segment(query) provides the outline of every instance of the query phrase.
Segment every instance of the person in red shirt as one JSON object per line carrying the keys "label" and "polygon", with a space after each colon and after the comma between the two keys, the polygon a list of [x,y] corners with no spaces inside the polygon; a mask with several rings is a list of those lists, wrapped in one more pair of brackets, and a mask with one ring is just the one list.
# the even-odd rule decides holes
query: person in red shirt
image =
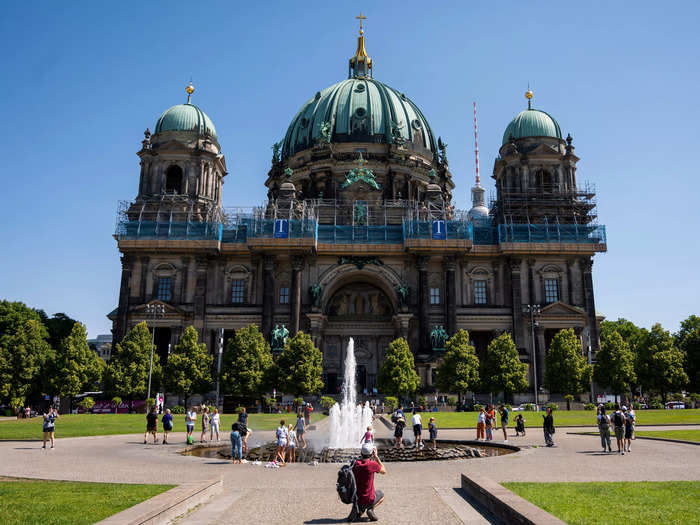
{"label": "person in red shirt", "polygon": [[370,443],[363,443],[361,450],[361,458],[354,463],[353,472],[355,479],[357,495],[358,511],[357,513],[354,508],[349,517],[349,521],[358,520],[366,510],[368,518],[372,521],[378,521],[374,509],[384,501],[384,493],[380,490],[375,491],[374,484],[374,473],[387,474],[386,468],[378,457],[374,445]]}

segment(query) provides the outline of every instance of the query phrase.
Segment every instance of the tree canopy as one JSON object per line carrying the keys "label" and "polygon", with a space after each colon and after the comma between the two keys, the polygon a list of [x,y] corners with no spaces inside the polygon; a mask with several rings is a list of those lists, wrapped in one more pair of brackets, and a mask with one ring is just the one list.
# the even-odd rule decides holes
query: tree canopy
{"label": "tree canopy", "polygon": [[[146,322],[141,322],[129,331],[121,342],[116,345],[105,374],[105,387],[110,394],[119,396],[128,400],[145,398],[147,392],[151,347],[152,340]],[[152,385],[159,385],[161,380],[162,372],[160,360],[154,355],[152,377]]]}
{"label": "tree canopy", "polygon": [[210,390],[212,381],[211,370],[214,357],[208,353],[206,344],[198,342],[199,336],[194,326],[188,326],[184,331],[178,343],[174,347],[167,360],[164,377],[165,390],[185,397],[185,404],[190,394],[195,393],[203,393]]}
{"label": "tree canopy", "polygon": [[520,361],[519,355],[510,333],[505,332],[492,340],[488,346],[486,356],[482,364],[481,380],[483,389],[489,392],[497,392],[502,391],[506,395],[525,391],[528,387],[527,372],[528,366]]}
{"label": "tree canopy", "polygon": [[295,336],[288,339],[282,352],[277,361],[275,374],[278,384],[277,388],[286,393],[298,396],[318,393],[323,389],[322,372],[322,353],[314,344],[309,335],[299,330]]}
{"label": "tree canopy", "polygon": [[388,348],[383,362],[380,368],[377,379],[378,388],[382,393],[396,396],[413,394],[420,384],[420,380],[415,370],[414,359],[407,342],[404,338],[398,338],[391,342]]}
{"label": "tree canopy", "polygon": [[601,343],[604,336],[613,331],[617,332],[628,345],[634,356],[635,352],[636,353],[639,342],[643,334],[643,329],[637,326],[633,323],[623,318],[620,318],[615,321],[602,321],[600,325],[600,331]]}
{"label": "tree canopy", "polygon": [[681,390],[687,383],[688,377],[683,368],[685,364],[685,355],[675,344],[674,339],[668,331],[664,330],[661,324],[656,323],[650,331],[644,330],[638,346],[637,359],[635,365],[638,378],[643,390],[651,390],[660,393],[665,397],[668,392]]}
{"label": "tree canopy", "polygon": [[461,329],[447,340],[445,355],[437,370],[436,377],[437,386],[443,391],[457,393],[461,395],[474,390],[479,383],[479,360],[475,353],[474,347],[470,344],[468,330]]}
{"label": "tree canopy", "polygon": [[87,342],[87,333],[85,327],[80,322],[75,322],[68,336],[62,340],[56,353],[55,369],[53,375],[55,387],[54,391],[63,396],[74,396],[86,391],[95,390],[101,381],[104,367],[104,363],[95,352],[90,349]]}
{"label": "tree canopy", "polygon": [[225,393],[241,396],[260,396],[274,385],[270,385],[273,361],[269,345],[256,325],[252,324],[236,331],[233,338],[228,341],[223,356],[222,373],[221,377],[222,387]]}
{"label": "tree canopy", "polygon": [[596,354],[596,363],[594,369],[594,379],[601,386],[608,389],[616,395],[630,391],[636,380],[636,376],[634,368],[634,355],[627,341],[615,330],[608,330],[601,337],[601,348]]}
{"label": "tree canopy", "polygon": [[685,370],[689,380],[688,388],[693,392],[700,392],[700,316],[691,315],[681,323],[681,328],[676,337],[676,346],[685,353]]}
{"label": "tree canopy", "polygon": [[559,331],[554,337],[545,358],[545,368],[544,381],[546,388],[552,392],[575,395],[584,391],[590,386],[592,375],[592,366],[588,364],[582,353],[582,345],[572,329],[565,329]]}

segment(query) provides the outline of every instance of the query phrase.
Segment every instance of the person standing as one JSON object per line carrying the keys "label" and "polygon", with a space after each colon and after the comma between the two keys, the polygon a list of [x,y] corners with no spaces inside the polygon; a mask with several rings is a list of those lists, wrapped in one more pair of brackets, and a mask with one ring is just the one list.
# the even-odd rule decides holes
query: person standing
{"label": "person standing", "polygon": [[307,428],[310,424],[310,418],[312,411],[313,413],[313,408],[310,402],[307,402],[304,408],[305,424]]}
{"label": "person standing", "polygon": [[612,416],[612,422],[614,427],[614,431],[617,443],[618,451],[619,454],[624,455],[624,435],[625,417],[620,408],[619,404],[615,404],[616,409]]}
{"label": "person standing", "polygon": [[296,434],[300,442],[303,442],[303,449],[306,449],[307,445],[304,435],[305,433],[305,421],[303,416],[303,412],[300,410],[297,415],[296,426]]}
{"label": "person standing", "polygon": [[481,440],[485,440],[485,430],[486,414],[484,408],[482,406],[478,415],[477,426],[477,441]]}
{"label": "person standing", "polygon": [[525,422],[526,422],[525,418],[523,418],[522,414],[518,414],[515,419],[516,427],[516,436],[520,435],[525,436],[526,432],[525,431]]}
{"label": "person standing", "polygon": [[384,493],[380,490],[375,491],[374,484],[374,475],[378,473],[383,475],[387,473],[386,468],[378,457],[375,447],[369,443],[364,443],[361,449],[361,458],[354,462],[352,469],[356,482],[357,504],[357,510],[353,505],[353,509],[347,521],[357,521],[365,511],[371,521],[377,521],[378,519],[374,511],[384,500]]}
{"label": "person standing", "polygon": [[551,407],[547,407],[545,415],[543,417],[543,429],[545,442],[547,447],[554,447],[553,437],[552,437],[555,432],[553,417]]}
{"label": "person standing", "polygon": [[210,417],[209,414],[209,407],[203,407],[201,419],[201,428],[200,443],[204,443],[206,439],[206,434],[208,429]]}
{"label": "person standing", "polygon": [[429,436],[433,446],[433,450],[436,450],[437,446],[436,447],[437,429],[435,418],[436,417],[430,417],[429,424]]}
{"label": "person standing", "polygon": [[283,467],[285,464],[285,458],[287,443],[288,434],[288,430],[285,424],[285,420],[280,420],[280,427],[278,427],[276,431],[277,443],[277,449],[275,459],[275,461],[279,460],[279,462]]}
{"label": "person standing", "polygon": [[422,421],[421,414],[414,409],[412,417],[412,421],[413,429],[415,444],[416,449],[423,448],[422,435]]}
{"label": "person standing", "polygon": [[292,463],[296,463],[296,452],[297,444],[296,433],[294,429],[294,425],[289,424],[288,429],[288,444],[287,448],[288,458],[288,462]]}
{"label": "person standing", "polygon": [[171,432],[173,428],[173,418],[170,409],[166,409],[164,414],[162,418],[163,432],[163,439],[162,444],[168,444],[167,440],[169,432]]}
{"label": "person standing", "polygon": [[361,440],[361,444],[368,443],[373,443],[373,439],[372,428],[371,426],[368,426]]}
{"label": "person standing", "polygon": [[218,443],[220,442],[219,433],[220,420],[220,416],[218,412],[218,408],[213,408],[213,414],[211,417],[210,428],[211,426],[210,435],[210,441],[213,441],[214,437],[214,434],[216,434],[216,442]]}
{"label": "person standing", "polygon": [[505,405],[501,405],[499,408],[500,419],[501,427],[503,432],[504,438],[504,443],[508,443],[507,433],[507,429],[509,421],[509,413],[508,409]]}
{"label": "person standing", "polygon": [[232,449],[232,460],[233,464],[240,463],[242,462],[242,440],[240,432],[240,423],[235,421],[232,425],[230,437]]}
{"label": "person standing", "polygon": [[194,408],[195,407],[191,407],[189,411],[187,412],[185,417],[186,421],[187,439],[187,444],[193,444],[193,439],[192,435],[194,430],[195,424],[197,418],[197,414]]}
{"label": "person standing", "polygon": [[247,453],[247,442],[250,432],[248,428],[248,416],[247,412],[246,407],[242,407],[241,411],[238,415],[238,421],[240,429],[240,433],[242,438],[242,445],[243,453]]}
{"label": "person standing", "polygon": [[49,408],[48,412],[43,414],[43,444],[42,449],[46,448],[47,436],[50,440],[50,448],[54,449],[55,420],[59,417],[58,413],[52,404]]}
{"label": "person standing", "polygon": [[605,410],[604,406],[599,407],[598,422],[599,434],[600,432],[602,451],[605,452],[612,452],[611,446],[610,427],[610,419]]}
{"label": "person standing", "polygon": [[624,425],[625,430],[624,437],[624,451],[631,452],[631,442],[633,434],[633,419],[629,416],[629,411],[624,407],[625,420]]}
{"label": "person standing", "polygon": [[146,431],[144,435],[144,444],[147,444],[147,437],[149,433],[153,435],[153,444],[157,444],[157,429],[158,417],[155,406],[151,406],[150,410],[146,416],[147,422],[147,426]]}
{"label": "person standing", "polygon": [[636,425],[636,413],[632,405],[631,404],[628,410],[628,418],[632,419],[631,420],[631,422],[632,434],[631,439],[635,440],[635,435],[634,433]]}
{"label": "person standing", "polygon": [[402,440],[403,436],[403,430],[406,424],[404,417],[399,417],[395,423],[395,429],[394,433],[395,441],[395,446],[398,448],[403,448],[403,444]]}
{"label": "person standing", "polygon": [[490,404],[487,408],[485,418],[485,432],[486,436],[484,440],[489,441],[493,439],[493,424],[495,417],[495,415],[491,408]]}

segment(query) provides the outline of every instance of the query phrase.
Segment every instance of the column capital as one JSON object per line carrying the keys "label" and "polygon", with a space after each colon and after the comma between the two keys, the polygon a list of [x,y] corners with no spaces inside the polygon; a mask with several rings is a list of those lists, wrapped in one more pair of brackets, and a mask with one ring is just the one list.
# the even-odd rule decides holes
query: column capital
{"label": "column capital", "polygon": [[593,260],[592,258],[581,257],[583,258],[580,258],[580,263],[583,271],[586,272],[592,272]]}
{"label": "column capital", "polygon": [[424,255],[420,255],[416,257],[416,266],[419,271],[426,271],[427,269],[428,264],[430,260],[430,256]]}
{"label": "column capital", "polygon": [[292,269],[298,271],[302,269],[304,265],[305,259],[303,255],[294,255],[290,257]]}
{"label": "column capital", "polygon": [[454,272],[456,269],[456,257],[453,255],[448,255],[443,258],[443,269],[446,271],[450,271]]}
{"label": "column capital", "polygon": [[275,266],[276,257],[273,255],[265,255],[263,261],[263,267],[265,271],[273,271]]}
{"label": "column capital", "polygon": [[520,273],[522,260],[517,258],[512,258],[508,260],[508,262],[511,271],[514,272]]}

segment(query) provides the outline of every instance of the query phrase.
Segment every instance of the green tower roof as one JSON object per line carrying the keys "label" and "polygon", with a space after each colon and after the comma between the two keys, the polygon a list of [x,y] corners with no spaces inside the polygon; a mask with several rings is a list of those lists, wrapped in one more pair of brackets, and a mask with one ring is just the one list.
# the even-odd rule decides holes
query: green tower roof
{"label": "green tower roof", "polygon": [[548,137],[562,139],[561,129],[556,120],[550,115],[543,111],[529,108],[518,114],[508,125],[503,135],[502,144],[508,143],[511,135],[516,139],[528,137]]}
{"label": "green tower roof", "polygon": [[195,132],[200,136],[208,136],[214,139],[217,139],[216,131],[213,123],[209,117],[198,107],[188,102],[189,103],[176,105],[166,110],[158,119],[155,129],[155,133],[170,131],[184,131]]}

